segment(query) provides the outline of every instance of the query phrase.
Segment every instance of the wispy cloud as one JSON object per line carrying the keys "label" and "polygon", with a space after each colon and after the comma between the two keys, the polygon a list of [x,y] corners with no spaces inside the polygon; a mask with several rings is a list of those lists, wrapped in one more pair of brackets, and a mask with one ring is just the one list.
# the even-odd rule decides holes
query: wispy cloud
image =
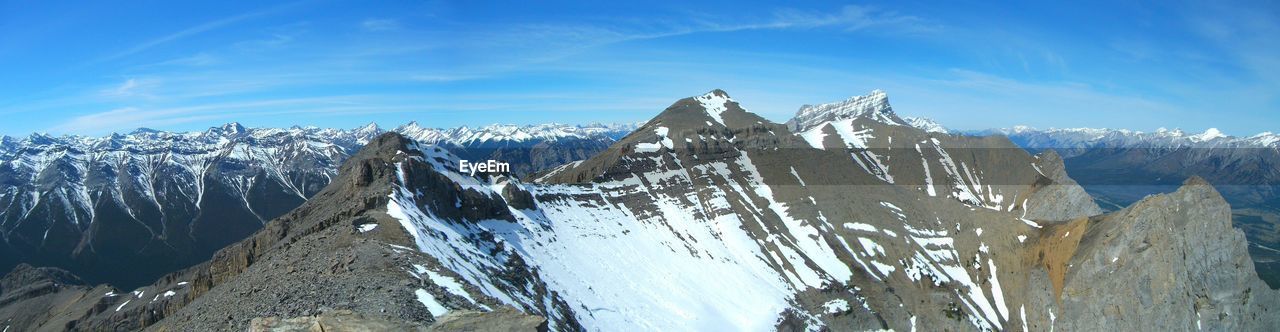
{"label": "wispy cloud", "polygon": [[124,98],[139,97],[154,98],[152,91],[160,85],[158,81],[150,79],[128,78],[118,85],[101,90],[100,95],[112,98]]}
{"label": "wispy cloud", "polygon": [[125,107],[102,112],[77,116],[48,130],[55,133],[102,133],[113,130],[122,130],[129,128],[164,126],[219,119],[221,116],[217,114],[185,114],[181,111],[169,109],[165,110],[147,110],[134,107]]}
{"label": "wispy cloud", "polygon": [[392,19],[378,19],[370,18],[361,22],[360,27],[366,31],[385,31],[396,30],[400,28],[400,24],[398,20]]}
{"label": "wispy cloud", "polygon": [[791,9],[781,9],[774,11],[771,18],[761,18],[714,16],[700,16],[685,22],[678,21],[670,22],[667,27],[648,31],[638,31],[617,27],[596,27],[593,29],[611,31],[615,37],[613,42],[670,37],[693,34],[761,30],[833,28],[848,32],[855,32],[879,29],[887,32],[918,33],[933,31],[940,27],[937,23],[918,17],[880,9],[870,6],[846,5],[833,12]]}
{"label": "wispy cloud", "polygon": [[1271,88],[1280,87],[1280,48],[1280,40],[1275,37],[1280,34],[1280,23],[1271,11],[1258,11],[1240,7],[1210,2],[1197,8],[1195,12],[1189,14],[1188,23],[1192,30],[1222,50],[1245,71],[1243,76],[1267,81]]}
{"label": "wispy cloud", "polygon": [[894,11],[883,10],[870,6],[848,5],[833,13],[787,9],[777,11],[772,22],[762,24],[731,26],[730,29],[803,28],[836,27],[847,31],[859,31],[878,28],[892,30],[898,32],[925,32],[932,31],[938,28],[938,24],[916,16],[900,14]]}
{"label": "wispy cloud", "polygon": [[458,47],[469,56],[479,57],[487,62],[486,70],[495,71],[511,70],[529,64],[551,62],[592,49],[625,43],[693,35],[764,30],[834,29],[849,33],[879,32],[901,34],[918,34],[934,32],[941,28],[939,23],[918,17],[868,6],[846,5],[833,12],[791,9],[776,10],[769,15],[758,17],[728,16],[724,15],[710,16],[699,13],[689,13],[688,17],[650,22],[630,22],[626,20],[614,20],[609,23],[581,24],[563,24],[541,23],[509,25],[475,32],[460,40]]}
{"label": "wispy cloud", "polygon": [[220,59],[213,55],[206,52],[199,52],[199,53],[189,56],[171,59],[155,63],[147,66],[206,66],[218,63]]}
{"label": "wispy cloud", "polygon": [[152,48],[221,28],[243,21],[267,15],[295,5],[291,3],[273,7],[260,11],[245,13],[220,19],[207,22],[141,43],[119,52],[103,57],[94,62],[107,62],[127,57],[136,54],[144,52]]}
{"label": "wispy cloud", "polygon": [[430,74],[417,74],[415,75],[410,75],[408,80],[423,82],[450,82],[470,80],[484,78],[484,76],[478,75],[452,75]]}
{"label": "wispy cloud", "polygon": [[[240,117],[295,113],[321,113],[337,108],[350,110],[350,106],[359,106],[364,104],[360,99],[367,99],[360,96],[327,96],[323,97],[275,99],[206,104],[195,106],[163,107],[124,107],[76,116],[54,126],[48,130],[55,133],[100,133],[133,129],[141,127],[158,127],[214,120],[233,120]],[[358,109],[375,110],[379,108],[375,105],[368,105]]]}

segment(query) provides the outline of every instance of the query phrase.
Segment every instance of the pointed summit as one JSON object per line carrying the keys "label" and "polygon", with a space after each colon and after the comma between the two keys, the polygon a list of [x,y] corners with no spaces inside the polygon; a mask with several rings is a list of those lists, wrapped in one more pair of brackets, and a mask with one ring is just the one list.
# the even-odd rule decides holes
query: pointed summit
{"label": "pointed summit", "polygon": [[721,125],[725,125],[722,114],[728,109],[728,103],[732,102],[736,104],[736,100],[734,102],[724,90],[716,89],[696,98],[703,108],[706,114],[712,118],[717,123]]}
{"label": "pointed summit", "polygon": [[354,129],[353,133],[360,136],[369,136],[367,137],[375,136],[382,133],[383,131],[375,122],[371,122],[364,126]]}
{"label": "pointed summit", "polygon": [[399,127],[400,128],[421,128],[420,124],[416,121],[411,121]]}
{"label": "pointed summit", "polygon": [[245,132],[246,128],[238,122],[232,122],[222,126],[221,129],[224,133],[235,134],[239,134]]}
{"label": "pointed summit", "polygon": [[902,119],[913,127],[929,132],[942,133],[948,133],[949,130],[937,122],[929,118],[923,117],[906,117]]}
{"label": "pointed summit", "polygon": [[1216,128],[1210,128],[1202,133],[1189,137],[1191,140],[1201,142],[1213,140],[1219,138],[1224,138],[1228,136]]}
{"label": "pointed summit", "polygon": [[1208,181],[1197,175],[1193,175],[1184,181],[1183,186],[1199,186],[1210,185]]}
{"label": "pointed summit", "polygon": [[865,95],[852,97],[843,101],[816,105],[804,105],[797,112],[794,118],[786,124],[794,131],[803,131],[826,122],[859,117],[866,117],[883,123],[897,125],[908,125],[895,115],[888,101],[887,95],[884,91],[876,89]]}
{"label": "pointed summit", "polygon": [[27,142],[30,144],[38,145],[42,145],[53,144],[57,142],[56,138],[46,133],[40,132],[36,132],[28,135]]}
{"label": "pointed summit", "polygon": [[646,127],[658,124],[678,130],[702,127],[726,127],[733,128],[746,126],[766,121],[762,118],[745,110],[723,90],[715,89],[704,94],[681,99],[675,102],[655,118],[645,123]]}

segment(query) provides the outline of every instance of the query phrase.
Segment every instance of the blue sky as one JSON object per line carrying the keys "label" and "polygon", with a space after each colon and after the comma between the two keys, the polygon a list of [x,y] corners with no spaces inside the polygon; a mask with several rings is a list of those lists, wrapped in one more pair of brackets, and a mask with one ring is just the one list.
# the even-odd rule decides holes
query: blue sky
{"label": "blue sky", "polygon": [[191,1],[70,2],[15,0],[0,3],[0,134],[22,136],[34,131],[96,135],[142,127],[172,130],[197,130],[231,121],[257,126],[353,127],[373,121],[389,128],[413,120],[435,127],[508,123],[645,121],[677,99],[722,87],[748,109],[780,123],[803,104],[833,101],[884,88],[899,114],[931,117],[951,128],[980,129],[1024,124],[1039,127],[1183,128],[1193,132],[1214,126],[1239,137],[1280,128],[1280,6],[1266,2],[1119,1],[1034,3],[944,2],[602,2],[598,4],[404,1],[201,2]]}

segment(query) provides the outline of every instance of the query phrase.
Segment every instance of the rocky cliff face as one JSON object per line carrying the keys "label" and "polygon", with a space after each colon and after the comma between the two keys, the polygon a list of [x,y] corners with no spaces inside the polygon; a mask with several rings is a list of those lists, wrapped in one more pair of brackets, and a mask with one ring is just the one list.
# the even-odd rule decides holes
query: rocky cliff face
{"label": "rocky cliff face", "polygon": [[1080,241],[1068,264],[1066,280],[1061,290],[1061,309],[1056,311],[1058,327],[1073,330],[1119,329],[1124,330],[1274,330],[1280,323],[1280,308],[1280,293],[1270,289],[1257,276],[1248,255],[1243,233],[1231,226],[1230,207],[1211,185],[1199,178],[1191,178],[1177,192],[1149,197],[1123,210],[1087,221],[1082,228]]}

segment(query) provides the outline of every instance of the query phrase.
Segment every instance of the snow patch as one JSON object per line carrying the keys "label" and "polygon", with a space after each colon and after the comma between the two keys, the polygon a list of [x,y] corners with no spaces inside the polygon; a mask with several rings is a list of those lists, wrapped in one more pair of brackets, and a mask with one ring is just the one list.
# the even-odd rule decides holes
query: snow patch
{"label": "snow patch", "polygon": [[846,300],[840,299],[836,299],[827,302],[822,305],[826,313],[831,314],[835,314],[847,312],[851,309],[850,308],[849,304]]}
{"label": "snow patch", "polygon": [[843,223],[843,227],[847,229],[854,230],[869,232],[876,232],[878,229],[874,226],[868,224],[855,222],[847,222]]}
{"label": "snow patch", "polygon": [[711,92],[698,97],[696,99],[705,110],[706,114],[711,117],[714,122],[725,126],[722,115],[727,109],[726,103],[733,101],[728,97],[716,92]]}
{"label": "snow patch", "polygon": [[424,305],[432,315],[434,317],[441,317],[449,312],[449,310],[437,301],[436,298],[424,289],[418,288],[414,293],[418,301]]}

